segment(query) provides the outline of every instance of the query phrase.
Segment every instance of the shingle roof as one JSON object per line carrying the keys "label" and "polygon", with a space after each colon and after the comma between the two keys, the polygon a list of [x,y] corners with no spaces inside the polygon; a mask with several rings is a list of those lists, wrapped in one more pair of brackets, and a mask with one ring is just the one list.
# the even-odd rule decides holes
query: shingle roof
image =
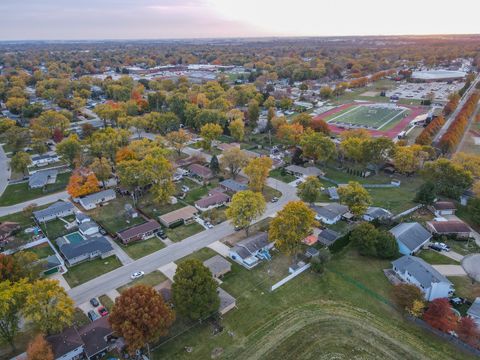
{"label": "shingle roof", "polygon": [[84,232],[91,228],[98,227],[98,224],[93,221],[88,221],[79,225],[79,231],[80,229],[83,233]]}
{"label": "shingle roof", "polygon": [[392,262],[393,266],[403,273],[407,271],[412,276],[426,289],[430,287],[432,283],[439,283],[444,282],[450,284],[452,284],[446,277],[441,274],[429,264],[422,259],[414,256],[406,255]]}
{"label": "shingle roof", "polygon": [[471,232],[471,228],[462,221],[432,221],[428,223],[432,228],[433,228],[435,232],[440,233],[467,233]]}
{"label": "shingle roof", "polygon": [[159,216],[160,221],[164,224],[171,224],[181,220],[189,219],[199,212],[198,211],[195,207],[189,205],[184,207],[166,214]]}
{"label": "shingle roof", "polygon": [[192,173],[203,178],[211,178],[213,175],[212,171],[208,168],[204,166],[197,164],[191,164],[188,168]]}
{"label": "shingle roof", "polygon": [[317,168],[312,166],[308,167],[303,167],[296,165],[290,165],[285,168],[288,171],[295,173],[299,173],[305,176],[321,176],[324,174],[321,170]]}
{"label": "shingle roof", "polygon": [[340,234],[330,229],[324,229],[319,233],[318,238],[319,242],[325,245],[330,245],[337,240],[340,236]]}
{"label": "shingle roof", "polygon": [[78,332],[85,345],[85,351],[88,356],[92,356],[99,352],[103,350],[108,346],[108,342],[106,341],[106,337],[112,334],[113,331],[108,321],[108,317],[102,317],[78,329]]}
{"label": "shingle roof", "polygon": [[367,215],[375,219],[384,218],[386,218],[392,216],[392,215],[388,210],[378,207],[369,207],[366,212],[365,215]]}
{"label": "shingle roof", "polygon": [[269,244],[268,239],[268,233],[259,233],[237,243],[231,250],[234,251],[240,256],[244,259],[250,257],[254,253],[261,249]]}
{"label": "shingle roof", "polygon": [[195,203],[196,206],[202,208],[206,208],[210,206],[224,203],[228,201],[229,197],[226,195],[222,193],[215,193],[210,196],[201,199],[196,202]]}
{"label": "shingle roof", "polygon": [[231,263],[221,256],[220,255],[216,255],[211,258],[204,261],[203,264],[205,266],[210,270],[213,276],[215,276],[219,274],[222,274],[231,270]]}
{"label": "shingle roof", "polygon": [[62,333],[55,335],[48,336],[46,339],[51,346],[54,354],[55,359],[59,358],[64,355],[84,345],[82,340],[75,328],[71,327],[66,329]]}
{"label": "shingle roof", "polygon": [[34,211],[33,214],[37,220],[39,220],[45,217],[50,216],[57,213],[68,211],[73,211],[74,207],[74,205],[69,202],[59,201],[42,210]]}
{"label": "shingle roof", "polygon": [[31,175],[28,183],[30,188],[37,188],[45,186],[48,183],[49,179],[56,177],[58,173],[58,170],[53,169],[49,169],[51,170],[38,171]]}
{"label": "shingle roof", "polygon": [[131,238],[143,235],[143,234],[157,230],[161,228],[161,226],[157,221],[153,220],[150,220],[146,222],[141,224],[140,224],[119,232],[117,234],[118,237],[123,240],[127,240]]}
{"label": "shingle roof", "polygon": [[475,317],[480,318],[480,297],[477,297],[473,303],[467,311],[467,314],[473,317]]}
{"label": "shingle roof", "polygon": [[318,215],[327,219],[332,220],[336,218],[337,216],[342,215],[348,212],[348,207],[344,205],[338,204],[330,204],[322,207],[314,206],[312,208]]}
{"label": "shingle roof", "polygon": [[422,226],[416,222],[412,222],[410,223],[402,223],[394,227],[390,231],[394,236],[398,242],[400,242],[406,246],[410,251],[414,251],[420,246],[429,240],[433,236]]}
{"label": "shingle roof", "polygon": [[73,243],[68,243],[61,246],[60,250],[64,256],[68,259],[72,259],[83,255],[92,253],[98,251],[103,254],[109,252],[113,250],[113,248],[109,241],[105,237],[96,237],[90,238],[80,242],[72,244]]}
{"label": "shingle roof", "polygon": [[219,310],[221,312],[236,302],[236,299],[231,295],[221,288],[220,287],[216,289],[219,296],[220,301]]}
{"label": "shingle roof", "polygon": [[116,195],[114,190],[112,189],[108,189],[99,192],[87,195],[85,197],[81,198],[81,202],[84,204],[95,204],[102,201],[105,201],[105,199],[110,199],[115,197]]}
{"label": "shingle roof", "polygon": [[452,202],[446,201],[438,201],[432,205],[437,210],[455,210],[456,208],[456,207]]}
{"label": "shingle roof", "polygon": [[221,182],[220,181],[220,185],[226,188],[231,191],[236,192],[246,190],[248,189],[248,186],[244,184],[238,182],[231,179],[227,179]]}

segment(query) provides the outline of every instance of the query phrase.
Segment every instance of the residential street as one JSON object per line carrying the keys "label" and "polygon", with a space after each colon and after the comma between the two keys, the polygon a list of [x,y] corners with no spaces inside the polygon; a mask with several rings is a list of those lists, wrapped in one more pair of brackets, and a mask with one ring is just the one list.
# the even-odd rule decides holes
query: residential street
{"label": "residential street", "polygon": [[23,210],[27,206],[30,204],[35,204],[39,206],[49,204],[55,202],[59,200],[68,200],[69,196],[66,190],[62,192],[56,193],[39,198],[28,201],[10,206],[0,207],[0,217],[19,212]]}
{"label": "residential street", "polygon": [[6,188],[8,184],[8,179],[10,178],[9,161],[2,146],[0,146],[0,196],[2,195]]}
{"label": "residential street", "polygon": [[[67,292],[77,304],[81,304],[87,301],[92,297],[99,296],[117,288],[131,281],[130,276],[134,271],[142,271],[148,273],[188,255],[198,250],[224,238],[234,232],[233,228],[229,222],[224,222],[210,230],[206,230],[192,236],[180,242],[171,245],[158,251],[96,278],[74,288]],[[282,195],[277,203],[268,203],[266,212],[262,218],[272,216],[278,211],[282,209],[287,202],[298,199],[296,195],[296,189],[280,181],[270,178],[268,178],[268,185],[281,191]]]}

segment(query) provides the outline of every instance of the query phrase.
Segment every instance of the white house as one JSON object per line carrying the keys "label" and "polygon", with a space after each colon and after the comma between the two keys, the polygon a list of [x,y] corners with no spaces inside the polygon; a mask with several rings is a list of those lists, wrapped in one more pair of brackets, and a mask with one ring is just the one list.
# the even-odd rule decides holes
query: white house
{"label": "white house", "polygon": [[325,224],[330,224],[328,225],[334,224],[341,220],[342,216],[348,212],[348,207],[340,204],[333,203],[322,207],[316,206],[311,207],[316,213],[316,217],[315,215],[316,220],[320,221]]}
{"label": "white house", "polygon": [[81,204],[84,209],[89,210],[93,209],[97,207],[97,205],[107,202],[116,198],[116,196],[115,191],[111,189],[107,189],[96,193],[91,194],[79,199],[79,203]]}
{"label": "white house", "polygon": [[64,217],[74,214],[74,210],[75,208],[73,204],[67,201],[58,201],[47,208],[33,212],[33,215],[37,221],[37,222],[41,223],[42,222],[46,222],[57,218]]}
{"label": "white house", "polygon": [[31,166],[46,166],[46,165],[60,161],[59,156],[56,154],[44,154],[42,155],[37,155],[31,156]]}
{"label": "white house", "polygon": [[86,237],[92,236],[99,233],[99,228],[98,224],[93,221],[88,221],[79,225],[79,232]]}
{"label": "white house", "polygon": [[195,207],[202,212],[215,208],[223,206],[229,202],[230,201],[230,197],[224,193],[216,192],[209,196],[203,198],[195,202]]}
{"label": "white house", "polygon": [[447,201],[436,201],[431,207],[432,212],[434,213],[436,217],[441,217],[447,215],[454,215],[456,210],[456,207],[454,203]]}
{"label": "white house", "polygon": [[378,219],[380,220],[387,219],[391,218],[393,216],[391,212],[385,209],[378,207],[369,207],[366,212],[363,216],[364,220],[368,221],[372,221]]}
{"label": "white house", "polygon": [[392,262],[392,269],[404,282],[413,284],[420,288],[424,294],[427,301],[431,301],[438,298],[448,298],[454,291],[453,285],[446,277],[441,274],[429,264],[422,259],[411,255],[406,255]]}
{"label": "white house", "polygon": [[467,311],[467,315],[471,317],[480,328],[480,297],[477,297],[473,303]]}
{"label": "white house", "polygon": [[272,248],[273,244],[268,241],[268,233],[259,233],[239,242],[233,247],[229,251],[229,257],[238,263],[249,269],[253,268],[255,266],[259,263],[261,259],[269,259],[270,257],[268,250]]}

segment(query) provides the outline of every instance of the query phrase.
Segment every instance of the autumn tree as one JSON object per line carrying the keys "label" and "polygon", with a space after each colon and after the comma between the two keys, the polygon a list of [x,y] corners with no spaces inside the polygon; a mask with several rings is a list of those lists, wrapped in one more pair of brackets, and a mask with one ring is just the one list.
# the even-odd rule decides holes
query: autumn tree
{"label": "autumn tree", "polygon": [[338,193],[340,198],[340,202],[348,206],[350,212],[354,215],[358,217],[364,214],[369,206],[373,203],[370,195],[368,191],[361,185],[357,182],[353,181],[350,181],[347,186],[343,186],[338,189]]}
{"label": "autumn tree", "polygon": [[61,141],[56,147],[57,152],[62,158],[68,162],[70,166],[74,166],[75,162],[80,158],[82,150],[82,146],[77,134],[73,134]]}
{"label": "autumn tree", "polygon": [[63,133],[70,125],[70,121],[63,113],[52,110],[45,111],[34,121],[33,126],[37,126],[48,129],[48,132],[50,139],[53,135],[55,129],[60,129]]}
{"label": "autumn tree", "polygon": [[426,163],[422,172],[422,176],[425,181],[434,184],[436,192],[441,195],[443,195],[453,199],[458,199],[463,192],[473,184],[473,178],[471,172],[465,169],[460,165],[446,158],[440,158],[438,160]]}
{"label": "autumn tree", "polygon": [[480,177],[480,155],[468,153],[458,152],[453,156],[452,160],[454,163],[459,165],[466,171],[470,171],[473,176],[477,178]]}
{"label": "autumn tree", "polygon": [[462,317],[455,331],[459,339],[471,346],[478,348],[480,340],[480,332],[478,327],[474,319],[468,316],[464,316],[466,317]]}
{"label": "autumn tree", "polygon": [[95,174],[98,180],[102,181],[104,188],[105,186],[105,181],[109,179],[112,174],[112,167],[108,159],[104,157],[100,157],[102,158],[96,158],[89,167],[91,171]]}
{"label": "autumn tree", "polygon": [[176,311],[180,314],[192,320],[201,320],[212,314],[218,310],[220,304],[220,300],[217,291],[218,284],[214,279],[209,269],[196,259],[181,261],[177,268],[173,279],[172,292],[172,296]]}
{"label": "autumn tree", "polygon": [[312,122],[312,118],[310,114],[306,113],[300,113],[293,118],[293,123],[301,125],[304,129],[309,128]]}
{"label": "autumn tree", "polygon": [[99,130],[93,133],[91,137],[88,140],[89,147],[90,153],[93,157],[107,157],[114,165],[116,160],[116,154],[119,149],[130,144],[130,138],[131,134],[129,130],[125,129],[108,127],[108,128]]}
{"label": "autumn tree", "polygon": [[424,305],[425,301],[424,295],[420,289],[420,288],[415,285],[407,283],[401,283],[393,286],[393,296],[394,300],[398,307],[404,311],[409,312],[413,310],[416,301],[421,301]]}
{"label": "autumn tree", "polygon": [[269,239],[275,241],[275,246],[281,251],[295,258],[304,239],[310,234],[317,222],[315,219],[315,212],[304,203],[301,201],[292,201],[287,203],[283,209],[278,212],[276,217],[274,217],[270,223],[269,230]]}
{"label": "autumn tree", "polygon": [[455,330],[457,325],[457,321],[456,314],[452,310],[452,308],[447,298],[438,298],[430,302],[428,308],[424,314],[423,318],[429,325],[446,333],[450,331]]}
{"label": "autumn tree", "polygon": [[240,191],[233,195],[232,200],[226,211],[227,218],[230,219],[233,225],[238,228],[244,228],[248,237],[249,228],[253,221],[257,219],[265,212],[266,208],[265,200],[261,193],[250,191],[252,190],[247,190],[243,191]]}
{"label": "autumn tree", "polygon": [[311,159],[315,161],[325,162],[333,158],[336,153],[336,146],[330,138],[319,132],[314,132],[311,130],[306,132],[301,136],[300,145],[302,148],[304,156]]}
{"label": "autumn tree", "polygon": [[257,124],[259,118],[260,112],[259,103],[255,100],[251,100],[248,105],[247,115],[250,127],[254,128]]}
{"label": "autumn tree", "polygon": [[330,135],[330,129],[328,124],[323,120],[319,118],[313,118],[310,125],[311,129],[315,131],[315,132],[319,132],[324,134],[328,136]]}
{"label": "autumn tree", "polygon": [[116,300],[111,313],[109,317],[109,321],[114,331],[124,338],[129,352],[132,354],[150,342],[157,340],[159,337],[167,335],[169,330],[175,319],[175,313],[164,301],[161,295],[154,288],[142,284],[133,286],[124,291]]}
{"label": "autumn tree", "polygon": [[231,122],[230,123],[228,128],[229,128],[230,133],[234,139],[238,141],[242,141],[245,135],[245,125],[242,119],[236,119]]}
{"label": "autumn tree", "polygon": [[301,139],[304,129],[302,125],[298,124],[289,124],[287,123],[279,126],[276,134],[278,138],[286,144],[291,146],[299,143]]}
{"label": "autumn tree", "polygon": [[54,355],[52,349],[50,345],[46,340],[43,334],[38,334],[29,344],[26,352],[27,356],[27,360],[54,360]]}
{"label": "autumn tree", "polygon": [[22,173],[24,176],[28,171],[28,167],[31,163],[31,159],[29,155],[25,152],[20,151],[13,155],[10,161],[10,166],[15,172]]}
{"label": "autumn tree", "polygon": [[217,139],[223,132],[223,130],[221,126],[217,124],[211,123],[206,123],[208,124],[203,125],[200,130],[200,135],[202,136],[203,140],[203,145],[206,150],[210,149],[212,141]]}
{"label": "autumn tree", "polygon": [[186,147],[187,143],[192,139],[191,135],[181,128],[180,130],[167,133],[166,137],[165,137],[169,145],[170,146],[174,148],[177,152],[180,157],[182,150]]}
{"label": "autumn tree", "polygon": [[257,158],[251,159],[247,165],[244,169],[245,174],[249,177],[249,187],[251,191],[258,192],[262,192],[263,190],[269,174],[269,172],[273,164],[272,158],[262,156]]}
{"label": "autumn tree", "polygon": [[362,144],[363,146],[364,160],[371,164],[376,166],[377,169],[394,155],[396,148],[394,142],[390,138],[384,137],[379,137],[375,138],[371,138],[366,141]]}
{"label": "autumn tree", "polygon": [[21,150],[26,147],[30,140],[30,133],[28,129],[19,127],[18,126],[14,126],[7,129],[3,135],[3,138],[7,146],[12,149],[13,153],[15,153]]}
{"label": "autumn tree", "polygon": [[220,163],[221,167],[225,170],[229,172],[232,178],[235,179],[238,174],[242,168],[246,166],[248,162],[248,157],[244,151],[237,147],[233,147],[224,151]]}
{"label": "autumn tree", "polygon": [[310,176],[297,187],[297,195],[304,201],[308,203],[312,204],[318,201],[319,197],[321,196],[321,192],[322,184],[318,178],[314,176]]}
{"label": "autumn tree", "polygon": [[67,186],[67,191],[73,198],[77,198],[83,196],[93,193],[98,192],[100,189],[96,175],[90,171],[83,171],[80,169],[75,171],[74,171],[70,177],[69,182]]}
{"label": "autumn tree", "polygon": [[421,149],[423,148],[419,145],[414,145],[410,146],[397,146],[393,158],[395,169],[399,172],[403,174],[410,174],[415,172],[419,170],[422,166],[424,161],[428,158],[428,154]]}

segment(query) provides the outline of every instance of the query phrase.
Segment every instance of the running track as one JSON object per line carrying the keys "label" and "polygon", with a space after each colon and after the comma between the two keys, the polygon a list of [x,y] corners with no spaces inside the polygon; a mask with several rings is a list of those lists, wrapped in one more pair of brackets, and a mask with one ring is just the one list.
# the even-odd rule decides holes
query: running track
{"label": "running track", "polygon": [[[393,139],[403,130],[404,130],[411,121],[418,116],[426,112],[425,108],[418,106],[411,106],[402,104],[401,106],[410,109],[411,113],[403,119],[392,128],[388,130],[384,131],[374,130],[367,129],[371,135],[376,136],[386,136]],[[319,115],[313,118],[324,120],[330,116],[345,110],[354,106],[368,104],[374,104],[371,102],[364,102],[360,103],[352,103],[344,104]],[[340,133],[348,129],[339,127],[331,124],[328,124],[332,132],[336,133]]]}

